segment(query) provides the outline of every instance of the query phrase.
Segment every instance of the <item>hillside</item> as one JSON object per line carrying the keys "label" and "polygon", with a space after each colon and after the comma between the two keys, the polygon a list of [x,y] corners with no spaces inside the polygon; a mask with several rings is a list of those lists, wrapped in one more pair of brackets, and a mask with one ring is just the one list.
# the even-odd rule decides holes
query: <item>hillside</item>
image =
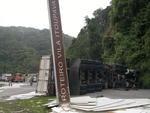
{"label": "hillside", "polygon": [[67,55],[71,58],[86,58],[102,60],[103,62],[108,64],[117,63],[125,65],[127,65],[129,68],[139,70],[141,74],[140,80],[143,81],[143,86],[146,87],[150,87],[150,32],[150,1],[148,0],[112,0],[110,6],[105,9],[99,9],[97,10],[93,13],[94,17],[92,18],[88,18],[88,16],[85,20],[87,25],[83,27],[78,35],[77,39],[73,39],[73,43],[70,47],[67,52]]}
{"label": "hillside", "polygon": [[[51,52],[50,36],[49,31],[48,29],[38,30],[39,29],[20,27],[0,27],[0,73],[7,73],[12,72],[10,73],[21,72],[27,73],[30,72],[37,72],[38,70],[40,59],[41,56],[44,55],[49,55]],[[72,42],[72,40],[73,38],[67,35],[64,35],[64,45],[66,49],[69,47]]]}

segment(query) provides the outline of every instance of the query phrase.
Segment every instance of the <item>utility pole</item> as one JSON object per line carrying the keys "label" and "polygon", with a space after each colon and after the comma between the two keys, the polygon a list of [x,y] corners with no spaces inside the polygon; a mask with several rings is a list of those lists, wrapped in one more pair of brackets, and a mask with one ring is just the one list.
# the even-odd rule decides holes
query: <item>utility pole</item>
{"label": "utility pole", "polygon": [[57,99],[59,103],[60,107],[61,106],[69,107],[70,103],[70,95],[68,79],[66,63],[66,60],[64,54],[63,40],[63,36],[61,22],[59,6],[59,1],[57,0],[48,0],[49,19],[50,26],[51,42],[52,47],[53,63],[54,69],[55,83]]}

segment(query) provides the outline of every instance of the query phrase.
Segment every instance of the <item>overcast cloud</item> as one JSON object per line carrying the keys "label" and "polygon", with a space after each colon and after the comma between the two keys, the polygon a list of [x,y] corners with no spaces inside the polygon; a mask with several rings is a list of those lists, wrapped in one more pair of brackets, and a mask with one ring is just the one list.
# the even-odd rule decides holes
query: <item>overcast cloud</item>
{"label": "overcast cloud", "polygon": [[[0,26],[21,26],[32,27],[41,29],[45,28],[49,28],[48,14],[47,7],[47,0],[0,0]],[[68,34],[72,36],[77,36],[77,35],[82,27],[84,26],[84,17],[88,15],[89,17],[93,17],[92,16],[93,11],[99,8],[105,8],[109,5],[111,0],[59,0],[60,2],[61,15],[62,23],[63,30],[65,34]]]}

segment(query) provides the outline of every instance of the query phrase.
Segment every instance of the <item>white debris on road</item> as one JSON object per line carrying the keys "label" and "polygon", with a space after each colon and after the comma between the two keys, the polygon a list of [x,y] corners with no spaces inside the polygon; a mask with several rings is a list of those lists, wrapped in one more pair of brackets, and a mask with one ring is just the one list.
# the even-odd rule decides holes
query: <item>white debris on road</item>
{"label": "white debris on road", "polygon": [[40,96],[44,94],[40,94],[35,92],[32,92],[24,94],[14,95],[5,100],[10,100],[23,99],[28,99],[32,98],[36,96]]}
{"label": "white debris on road", "polygon": [[[141,112],[144,113],[150,113],[150,109],[149,109],[150,107],[146,107],[149,106],[150,106],[150,99],[113,99],[105,97],[92,98],[87,96],[83,97],[84,96],[79,97],[75,97],[71,98],[71,102],[70,104],[71,108],[81,111],[90,112],[90,113],[95,112],[113,111],[117,111],[115,112],[114,113],[131,113],[130,111],[132,111],[132,113],[138,113],[140,112],[133,112],[136,111],[141,111],[145,110],[147,112]],[[49,107],[51,107],[57,104],[56,101],[52,101],[52,102],[46,105]],[[120,112],[116,110],[123,110],[121,109],[125,110],[121,112]],[[126,112],[125,111],[126,109],[128,111]],[[57,108],[56,106],[55,111]]]}
{"label": "white debris on road", "polygon": [[146,106],[146,109],[145,107],[141,108],[143,107],[139,108],[135,108],[123,110],[120,110],[112,112],[113,113],[150,113],[150,106]]}

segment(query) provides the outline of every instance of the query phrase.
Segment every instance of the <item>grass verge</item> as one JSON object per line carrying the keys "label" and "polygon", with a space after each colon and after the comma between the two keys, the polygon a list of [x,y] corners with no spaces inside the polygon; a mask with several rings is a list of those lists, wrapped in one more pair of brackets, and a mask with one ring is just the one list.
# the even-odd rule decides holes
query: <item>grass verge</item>
{"label": "grass verge", "polygon": [[31,99],[21,100],[15,100],[3,102],[0,102],[0,113],[49,113],[50,111],[49,109],[43,106],[43,104],[45,104],[49,102],[48,99],[54,99],[54,97],[38,96],[40,97],[35,97]]}

